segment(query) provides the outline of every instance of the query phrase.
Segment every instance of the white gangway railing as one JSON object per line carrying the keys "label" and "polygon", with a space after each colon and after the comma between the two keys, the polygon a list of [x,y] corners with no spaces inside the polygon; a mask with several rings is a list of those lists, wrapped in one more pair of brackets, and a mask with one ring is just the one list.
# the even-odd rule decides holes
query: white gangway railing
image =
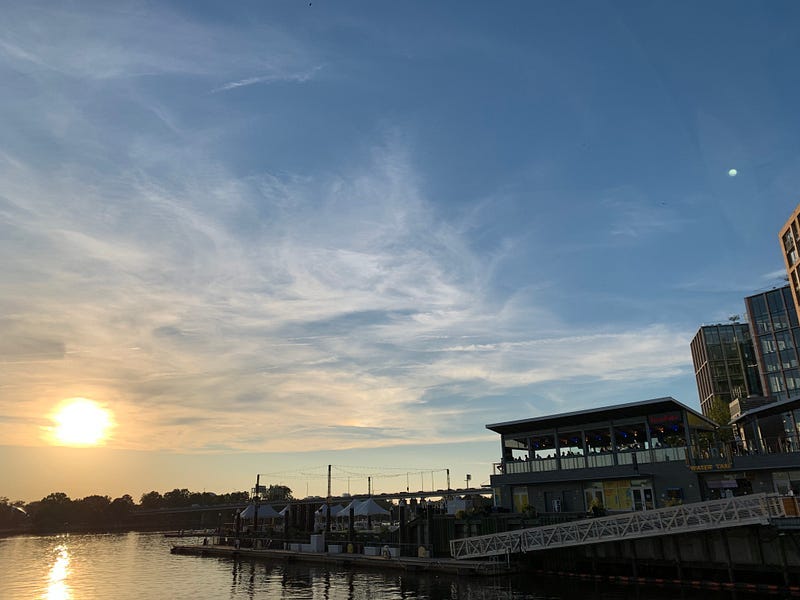
{"label": "white gangway railing", "polygon": [[768,524],[770,519],[787,516],[779,494],[757,494],[681,505],[648,511],[641,511],[518,530],[501,533],[452,540],[450,544],[452,556],[457,559],[477,558],[620,540],[755,524]]}

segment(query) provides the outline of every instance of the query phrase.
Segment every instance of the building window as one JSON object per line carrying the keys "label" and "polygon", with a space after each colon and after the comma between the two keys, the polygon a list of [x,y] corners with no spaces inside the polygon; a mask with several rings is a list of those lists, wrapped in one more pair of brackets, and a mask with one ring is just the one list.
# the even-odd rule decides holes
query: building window
{"label": "building window", "polygon": [[780,289],[776,290],[772,290],[766,294],[767,298],[767,303],[769,310],[769,312],[773,315],[779,312],[785,311],[785,306],[783,300],[782,293]]}
{"label": "building window", "polygon": [[790,332],[786,331],[787,332],[782,332],[776,333],[775,338],[777,345],[778,350],[783,351],[787,349],[795,348],[793,338]]}
{"label": "building window", "polygon": [[788,314],[784,310],[773,314],[773,322],[774,330],[777,331],[785,330],[789,328],[789,323]]}
{"label": "building window", "polygon": [[800,389],[800,371],[797,369],[790,369],[786,371],[785,370],[784,374],[786,381],[787,390],[792,391]]}
{"label": "building window", "polygon": [[760,316],[755,316],[755,323],[756,335],[762,335],[767,334],[772,332],[772,324],[767,315]]}
{"label": "building window", "polygon": [[784,247],[787,252],[795,247],[794,239],[791,230],[786,232],[783,236],[783,243]]}
{"label": "building window", "polygon": [[766,302],[762,294],[748,299],[749,300],[750,312],[756,319],[765,317],[768,313]]}
{"label": "building window", "polygon": [[782,369],[790,369],[794,368],[798,366],[798,362],[796,353],[794,349],[787,349],[787,350],[780,352],[781,364]]}
{"label": "building window", "polygon": [[774,374],[768,376],[768,384],[772,395],[784,395],[780,393],[784,392],[784,384],[783,379],[781,374]]}
{"label": "building window", "polygon": [[779,369],[778,357],[776,353],[769,354],[765,354],[763,358],[765,368],[766,372],[771,373],[778,371]]}
{"label": "building window", "polygon": [[520,513],[527,509],[529,505],[528,495],[528,491],[527,487],[514,487],[512,492],[513,496],[513,502],[514,512]]}

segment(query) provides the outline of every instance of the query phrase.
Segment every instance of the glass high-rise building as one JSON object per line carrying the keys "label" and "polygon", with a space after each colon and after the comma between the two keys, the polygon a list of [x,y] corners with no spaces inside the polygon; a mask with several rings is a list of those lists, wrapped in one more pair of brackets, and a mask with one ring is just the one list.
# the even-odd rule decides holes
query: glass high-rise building
{"label": "glass high-rise building", "polygon": [[696,378],[701,409],[704,415],[708,415],[712,400],[717,397],[727,405],[734,399],[747,397],[751,395],[762,396],[762,387],[750,332],[748,325],[743,323],[732,323],[702,326],[691,343],[691,349]]}
{"label": "glass high-rise building", "polygon": [[800,370],[798,362],[798,351],[800,339],[800,327],[791,289],[789,285],[744,298],[751,327],[753,340],[763,388],[766,395],[771,396],[778,400],[783,400],[800,396]]}

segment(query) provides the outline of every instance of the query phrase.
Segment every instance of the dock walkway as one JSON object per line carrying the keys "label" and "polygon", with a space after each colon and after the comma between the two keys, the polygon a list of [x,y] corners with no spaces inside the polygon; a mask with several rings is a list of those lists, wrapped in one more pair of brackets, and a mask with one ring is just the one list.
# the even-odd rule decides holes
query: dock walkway
{"label": "dock walkway", "polygon": [[303,562],[333,565],[340,567],[355,567],[411,571],[445,573],[460,575],[475,575],[482,576],[509,573],[509,568],[505,562],[486,560],[456,560],[451,558],[383,557],[358,554],[319,552],[302,552],[287,550],[238,548],[220,545],[175,545],[170,552],[175,554],[255,560],[278,560],[290,562]]}

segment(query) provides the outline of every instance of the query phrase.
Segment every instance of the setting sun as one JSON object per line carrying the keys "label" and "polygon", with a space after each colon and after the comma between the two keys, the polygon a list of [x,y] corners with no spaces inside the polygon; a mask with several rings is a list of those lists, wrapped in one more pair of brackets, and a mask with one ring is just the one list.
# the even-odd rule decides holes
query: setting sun
{"label": "setting sun", "polygon": [[65,401],[57,409],[52,418],[55,424],[52,428],[54,443],[65,445],[84,446],[91,446],[100,444],[106,439],[113,423],[110,411],[102,407],[96,402],[83,398],[72,398]]}

